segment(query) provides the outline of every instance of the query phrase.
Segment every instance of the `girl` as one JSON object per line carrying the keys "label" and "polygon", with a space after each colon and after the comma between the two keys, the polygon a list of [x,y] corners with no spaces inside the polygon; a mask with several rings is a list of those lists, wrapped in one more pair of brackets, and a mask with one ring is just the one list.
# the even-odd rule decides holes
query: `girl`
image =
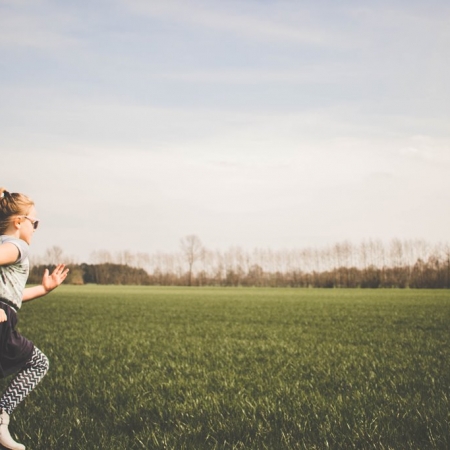
{"label": "girl", "polygon": [[28,253],[33,234],[39,223],[33,201],[25,195],[17,193],[11,193],[0,187],[0,377],[5,377],[12,374],[17,373],[0,399],[0,444],[8,449],[17,450],[24,450],[25,446],[14,441],[9,432],[8,427],[10,415],[18,405],[42,379],[48,370],[49,364],[47,357],[30,341],[24,337],[15,329],[18,321],[17,314],[23,301],[28,301],[45,295],[61,284],[67,276],[68,271],[63,264],[59,264],[51,274],[46,269],[40,286],[25,288],[29,270]]}

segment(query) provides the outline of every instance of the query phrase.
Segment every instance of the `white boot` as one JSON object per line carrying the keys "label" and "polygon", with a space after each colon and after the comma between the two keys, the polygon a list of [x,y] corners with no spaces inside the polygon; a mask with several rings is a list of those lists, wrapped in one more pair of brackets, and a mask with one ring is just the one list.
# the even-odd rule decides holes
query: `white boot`
{"label": "white boot", "polygon": [[25,445],[15,442],[11,436],[8,427],[10,419],[9,415],[3,410],[0,415],[0,444],[6,448],[12,450],[25,450]]}

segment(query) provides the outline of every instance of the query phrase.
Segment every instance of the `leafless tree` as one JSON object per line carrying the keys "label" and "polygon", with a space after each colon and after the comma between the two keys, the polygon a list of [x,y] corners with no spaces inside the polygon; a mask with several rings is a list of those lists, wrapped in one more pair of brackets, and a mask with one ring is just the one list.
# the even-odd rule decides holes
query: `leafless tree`
{"label": "leafless tree", "polygon": [[125,251],[118,252],[116,253],[115,258],[115,263],[124,265],[135,266],[136,264],[136,255],[132,254],[129,250],[123,250]]}
{"label": "leafless tree", "polygon": [[188,265],[188,285],[191,286],[192,282],[193,267],[195,263],[203,257],[204,252],[204,248],[198,236],[194,235],[188,235],[181,239],[180,244],[181,249],[184,257]]}
{"label": "leafless tree", "polygon": [[110,252],[106,250],[94,250],[90,255],[90,259],[93,264],[99,264],[110,263],[114,262],[112,256]]}
{"label": "leafless tree", "polygon": [[148,270],[150,266],[150,258],[148,253],[140,252],[138,252],[135,257],[136,262],[136,266],[144,269],[148,271]]}
{"label": "leafless tree", "polygon": [[62,259],[63,251],[61,247],[55,245],[51,247],[46,250],[44,259],[45,259],[46,264],[52,265],[56,265],[62,262]]}

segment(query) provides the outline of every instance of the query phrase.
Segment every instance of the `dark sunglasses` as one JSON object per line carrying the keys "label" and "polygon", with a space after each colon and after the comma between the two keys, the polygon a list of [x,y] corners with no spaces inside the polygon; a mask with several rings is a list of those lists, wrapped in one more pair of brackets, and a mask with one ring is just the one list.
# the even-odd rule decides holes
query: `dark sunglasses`
{"label": "dark sunglasses", "polygon": [[35,231],[38,227],[39,223],[39,219],[34,219],[29,217],[25,215],[23,216],[21,216],[27,219],[31,222],[34,229]]}

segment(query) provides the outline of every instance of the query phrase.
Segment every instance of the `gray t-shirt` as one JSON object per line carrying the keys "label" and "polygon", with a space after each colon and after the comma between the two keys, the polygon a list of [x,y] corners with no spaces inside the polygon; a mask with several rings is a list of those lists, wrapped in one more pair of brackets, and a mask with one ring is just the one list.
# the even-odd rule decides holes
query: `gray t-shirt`
{"label": "gray t-shirt", "polygon": [[19,309],[21,308],[22,302],[23,291],[25,288],[29,273],[29,259],[28,261],[29,248],[28,244],[24,241],[15,237],[6,235],[2,235],[0,238],[0,245],[8,242],[13,244],[19,249],[19,257],[15,263],[7,265],[0,265],[0,297],[11,302]]}

